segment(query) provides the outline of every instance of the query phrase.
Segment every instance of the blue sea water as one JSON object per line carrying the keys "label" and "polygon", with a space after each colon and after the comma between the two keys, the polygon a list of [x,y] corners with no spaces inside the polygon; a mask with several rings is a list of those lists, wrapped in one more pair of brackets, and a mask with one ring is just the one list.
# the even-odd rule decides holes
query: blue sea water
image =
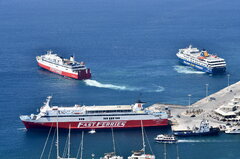
{"label": "blue sea water", "polygon": [[[229,1],[223,0],[204,0],[198,1],[186,0],[72,0],[0,0],[0,90],[0,158],[32,159],[40,157],[48,131],[26,131],[18,115],[35,113],[47,96],[53,94],[53,105],[65,105],[84,104],[88,105],[121,104],[130,104],[140,98],[149,105],[157,102],[188,105],[188,94],[192,94],[191,102],[195,102],[205,96],[205,84],[209,83],[209,93],[213,93],[227,86],[227,74],[230,74],[230,84],[239,81],[240,77],[239,57],[240,47],[240,1],[236,0]],[[221,135],[217,137],[192,138],[181,140],[179,144],[180,158],[185,159],[239,159],[240,135]],[[38,68],[35,57],[50,49],[65,57],[75,54],[77,61],[84,61],[91,68],[93,76],[92,80],[79,81],[62,77]],[[204,48],[225,58],[228,64],[226,73],[221,75],[208,75],[180,65],[175,55],[179,48],[184,48],[190,44],[199,48]],[[106,152],[112,151],[112,144],[111,131],[105,130],[92,135],[85,132],[83,158],[90,158],[93,152],[97,159]],[[134,150],[141,148],[141,132],[139,128],[129,130],[115,130],[115,136],[118,154],[127,157]],[[151,148],[158,159],[163,158],[163,145],[155,143],[153,139],[159,133],[169,132],[169,128],[152,128],[146,130]],[[81,131],[73,131],[72,136],[72,156],[76,155],[81,138]],[[176,145],[167,145],[167,159],[176,159]],[[60,135],[61,154],[63,151],[67,132],[63,131]],[[51,158],[56,158],[54,145]],[[49,143],[44,158],[48,157]],[[151,152],[148,145],[147,152]]]}

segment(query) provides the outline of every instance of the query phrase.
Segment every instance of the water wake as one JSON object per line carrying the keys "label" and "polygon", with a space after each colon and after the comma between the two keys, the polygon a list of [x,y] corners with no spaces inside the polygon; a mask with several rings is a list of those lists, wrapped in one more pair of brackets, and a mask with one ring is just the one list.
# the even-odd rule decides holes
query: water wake
{"label": "water wake", "polygon": [[154,86],[157,88],[155,89],[154,89],[151,91],[148,92],[162,92],[166,89],[164,87],[160,86],[156,86],[158,85]]}
{"label": "water wake", "polygon": [[178,140],[178,143],[216,143],[221,142],[219,143],[226,142],[237,142],[234,140]]}
{"label": "water wake", "polygon": [[179,72],[177,73],[190,74],[204,74],[205,72],[195,70],[195,69],[189,66],[185,66],[178,65],[174,66],[173,66],[175,71]]}
{"label": "water wake", "polygon": [[104,88],[116,90],[134,91],[151,92],[161,92],[165,90],[164,87],[156,85],[154,85],[154,87],[143,88],[139,87],[132,87],[121,85],[107,84],[101,83],[95,80],[84,80],[84,81],[86,85],[100,88]]}

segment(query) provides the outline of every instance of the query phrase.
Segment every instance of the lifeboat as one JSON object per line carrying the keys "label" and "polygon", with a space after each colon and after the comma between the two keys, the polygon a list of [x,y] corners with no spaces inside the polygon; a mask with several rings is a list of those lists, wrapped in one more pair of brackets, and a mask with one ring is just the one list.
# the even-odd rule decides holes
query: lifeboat
{"label": "lifeboat", "polygon": [[207,57],[201,56],[199,56],[198,58],[199,60],[203,60]]}

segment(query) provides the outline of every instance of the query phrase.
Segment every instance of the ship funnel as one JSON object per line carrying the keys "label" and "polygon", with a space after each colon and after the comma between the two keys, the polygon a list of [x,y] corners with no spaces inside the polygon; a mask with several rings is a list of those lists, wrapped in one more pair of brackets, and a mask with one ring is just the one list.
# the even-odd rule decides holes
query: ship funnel
{"label": "ship funnel", "polygon": [[53,51],[52,50],[48,50],[47,53],[48,54],[52,54]]}
{"label": "ship funnel", "polygon": [[136,111],[141,111],[143,108],[143,104],[145,104],[145,102],[140,101],[142,100],[137,100],[133,107],[133,110]]}
{"label": "ship funnel", "polygon": [[71,56],[70,59],[70,61],[74,62],[75,61],[74,56]]}

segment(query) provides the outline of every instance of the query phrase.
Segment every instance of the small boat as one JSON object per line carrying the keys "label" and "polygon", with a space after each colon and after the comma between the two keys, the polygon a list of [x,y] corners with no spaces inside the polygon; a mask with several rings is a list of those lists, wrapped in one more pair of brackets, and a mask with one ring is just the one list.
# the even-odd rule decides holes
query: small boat
{"label": "small boat", "polygon": [[130,159],[155,159],[155,155],[150,154],[146,154],[145,149],[145,145],[146,147],[145,143],[144,136],[143,124],[141,120],[142,135],[143,147],[141,150],[137,151],[132,151],[132,155],[127,158]]}
{"label": "small boat", "polygon": [[116,153],[116,149],[114,137],[113,128],[111,128],[112,132],[113,147],[113,152],[107,153],[104,154],[104,157],[99,158],[101,159],[123,159],[123,157],[121,156],[117,156]]}
{"label": "small boat", "polygon": [[161,135],[157,135],[157,137],[155,139],[156,142],[163,143],[176,143],[177,141],[176,137],[173,135],[169,135],[159,134]]}
{"label": "small boat", "polygon": [[230,127],[226,129],[225,132],[225,133],[230,134],[240,134],[240,127]]}
{"label": "small boat", "polygon": [[144,150],[141,150],[137,151],[132,151],[132,155],[127,158],[129,159],[155,159],[155,156],[150,154],[145,154]]}
{"label": "small boat", "polygon": [[96,133],[95,129],[93,129],[88,132],[88,133],[92,134]]}
{"label": "small boat", "polygon": [[100,159],[123,159],[123,157],[119,156],[116,155],[115,152],[111,152],[109,153],[105,153],[103,158],[102,156]]}
{"label": "small boat", "polygon": [[209,126],[209,124],[208,120],[202,120],[200,124],[200,125],[199,129],[198,127],[194,127],[192,128],[194,129],[190,130],[174,131],[174,135],[177,136],[187,137],[190,136],[209,136],[218,135],[220,131],[220,129],[218,128],[214,128]]}

